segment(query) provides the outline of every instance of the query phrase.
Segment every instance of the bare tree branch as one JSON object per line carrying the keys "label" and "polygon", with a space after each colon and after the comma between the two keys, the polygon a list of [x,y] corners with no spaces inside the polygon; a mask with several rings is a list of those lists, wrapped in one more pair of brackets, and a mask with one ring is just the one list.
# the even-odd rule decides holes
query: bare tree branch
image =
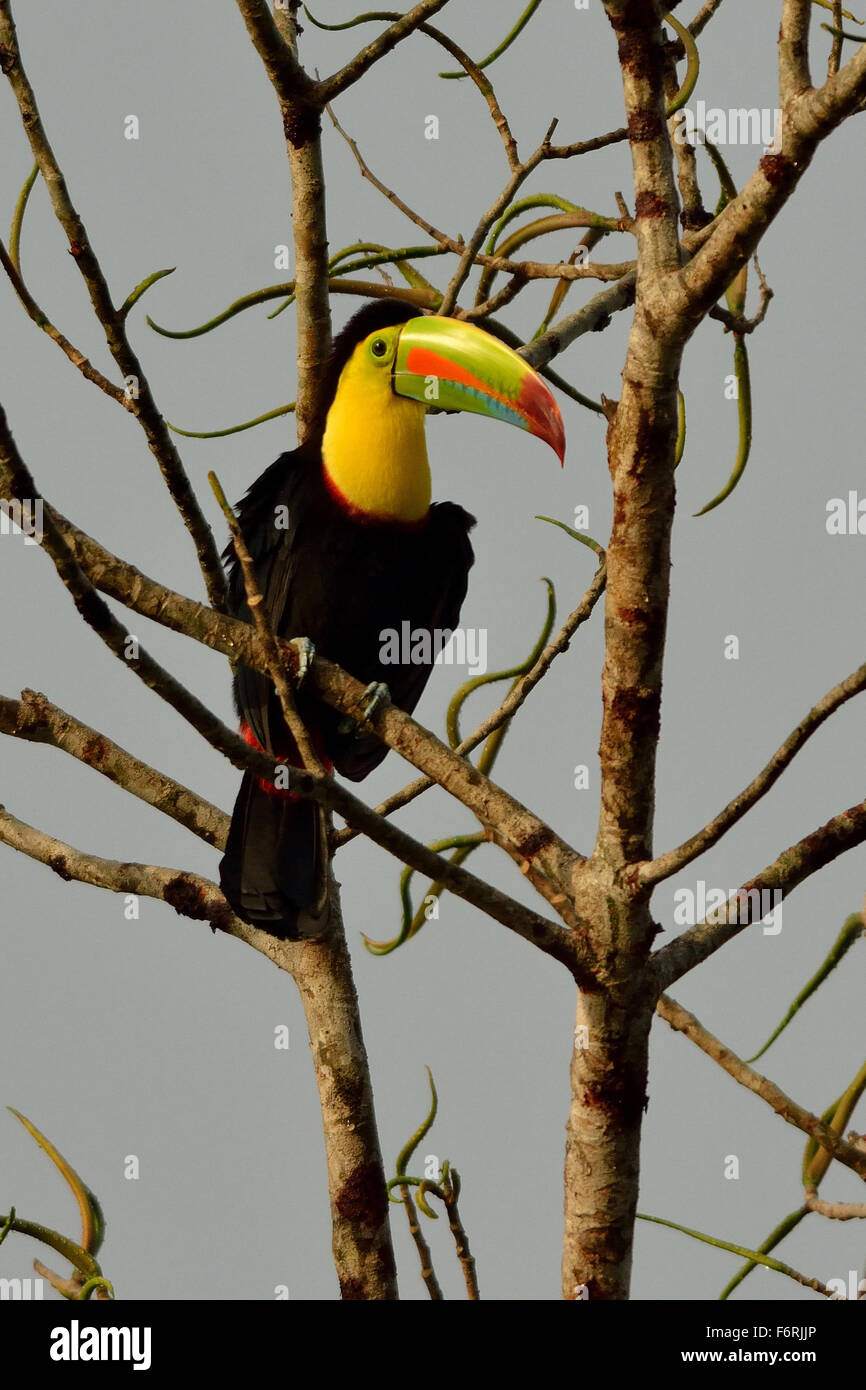
{"label": "bare tree branch", "polygon": [[312,107],[317,104],[312,95],[315,84],[306,74],[298,61],[297,54],[292,44],[287,43],[275,22],[270,7],[265,0],[237,0],[237,6],[246,26],[249,36],[265,67],[268,76],[279,98],[286,102],[302,102]]}
{"label": "bare tree branch", "polygon": [[764,154],[756,170],[736,198],[730,201],[712,226],[710,233],[680,274],[678,285],[671,282],[667,313],[684,316],[690,332],[713,305],[740,268],[751,258],[766,230],[792,194],[809,165],[821,141],[847,117],[853,113],[866,95],[866,43],[844,67],[819,90],[810,88],[804,36],[808,29],[810,0],[786,0],[779,46],[781,99],[783,107],[781,152]]}
{"label": "bare tree branch", "polygon": [[699,1023],[696,1017],[670,997],[662,994],[657,1006],[657,1012],[674,1030],[685,1035],[739,1083],[763,1099],[780,1117],[812,1138],[839,1161],[866,1179],[866,1154],[844,1139],[836,1131],[799,1105],[772,1082],[749,1066]]}
{"label": "bare tree branch", "polygon": [[[391,823],[385,821],[352,794],[328,778],[294,768],[290,772],[291,791],[335,811],[402,862],[444,884],[452,892],[563,963],[588,985],[592,979],[580,956],[574,936],[563,927],[536,914],[460,867],[452,864]],[[0,840],[52,868],[59,875],[120,892],[130,892],[164,899],[179,912],[198,920],[208,920],[221,929],[237,933],[230,924],[236,920],[215,884],[188,872],[106,860],[80,852],[0,810]],[[10,712],[0,702],[0,730]],[[222,846],[228,826],[223,825],[217,843]],[[60,734],[49,740],[62,746]]]}
{"label": "bare tree branch", "polygon": [[[490,80],[477,64],[444,32],[426,23],[417,25],[418,31],[430,37],[449,52],[463,67],[481,93],[487,103],[492,118],[503,144],[509,167],[514,170],[519,163],[516,143],[508,121],[501,108]],[[396,20],[401,17],[395,12],[391,12],[391,17]],[[381,12],[381,17],[385,17],[385,12]]]}
{"label": "bare tree branch", "polygon": [[654,277],[677,269],[681,263],[676,221],[677,202],[666,122],[664,83],[663,37],[655,3],[640,4],[632,0],[607,0],[605,8],[618,40],[624,97],[632,159],[635,195],[635,221],[638,244],[638,280],[640,285],[642,265],[652,266]]}
{"label": "bare tree branch", "polygon": [[[563,1297],[570,1299],[583,1282],[592,1301],[627,1299],[638,1186],[640,1121],[647,1085],[649,1013],[643,970],[655,932],[646,895],[629,877],[628,865],[651,856],[656,761],[660,724],[661,679],[669,595],[680,347],[670,326],[662,286],[679,268],[678,204],[665,116],[663,37],[655,0],[606,0],[605,9],[617,37],[636,191],[635,218],[638,252],[635,310],[623,372],[622,398],[609,404],[608,461],[613,483],[613,524],[607,552],[600,809],[597,839],[591,858],[575,867],[571,891],[590,940],[600,946],[597,992],[579,995],[577,1021],[591,1045],[574,1050],[571,1068],[572,1102],[567,1127],[565,1176],[566,1208],[562,1276]],[[597,1239],[600,1224],[607,1233],[603,1252]]]}
{"label": "bare tree branch", "polygon": [[316,98],[322,107],[356,82],[378,61],[394,49],[400,42],[411,34],[426,20],[443,8],[449,0],[423,0],[409,11],[357,54],[352,60],[335,73],[317,83],[315,90]]}
{"label": "bare tree branch", "polygon": [[741,336],[748,336],[763,322],[774,294],[761,270],[756,254],[753,259],[756,272],[759,280],[760,294],[759,306],[755,314],[749,318],[742,313],[735,313],[718,305],[709,310],[708,317],[724,324],[726,333],[731,332]]}
{"label": "bare tree branch", "polygon": [[0,696],[0,732],[35,743],[43,743],[61,750],[82,762],[128,792],[175,820],[211,845],[223,848],[228,830],[229,818],[218,808],[173,779],[140,760],[107,737],[53,704],[41,693],[31,690],[23,690],[19,701]]}
{"label": "bare tree branch", "polygon": [[808,47],[812,0],[784,0],[783,5],[778,47],[779,63],[779,85],[781,101],[785,105],[811,87]]}
{"label": "bare tree branch", "polygon": [[193,873],[151,865],[108,860],[79,850],[14,817],[4,808],[0,806],[0,841],[49,867],[65,881],[74,880],[119,893],[155,898],[165,902],[180,915],[199,921],[209,921],[215,929],[246,938],[248,931],[237,930],[245,927],[234,916],[217,885]]}
{"label": "bare tree branch", "polygon": [[29,316],[60,348],[82,375],[125,409],[132,412],[132,397],[111,382],[91,364],[89,360],[51,322],[30,293],[20,273],[13,263],[4,245],[0,241],[0,261],[18,297]]}
{"label": "bare tree branch", "polygon": [[[786,899],[797,886],[840,855],[866,841],[866,801],[838,814],[820,828],[785,850],[769,865],[739,890],[741,894],[753,891],[780,891]],[[711,923],[705,921],[685,931],[653,956],[651,967],[661,990],[666,988],[751,924],[728,920],[729,914],[739,915],[739,903],[736,897],[713,915],[718,919]]]}
{"label": "bare tree branch", "polygon": [[678,847],[638,867],[638,880],[645,886],[657,884],[677,872],[709,849],[768,792],[808,740],[832,714],[850,699],[866,690],[866,662],[860,668],[825,694],[800,722],[761,771],[744,790],[731,800],[726,807],[701,830]]}
{"label": "bare tree branch", "polygon": [[805,1197],[805,1205],[808,1210],[833,1220],[866,1219],[866,1203],[830,1202],[819,1198],[816,1189],[809,1189]]}
{"label": "bare tree branch", "polygon": [[[462,801],[485,824],[505,832],[515,862],[534,861],[551,879],[581,859],[577,852],[554,835],[550,828],[398,708],[386,702],[364,723],[392,748]],[[267,670],[265,660],[252,629],[246,624],[209,610],[153,581],[120,560],[46,506],[45,514],[52,519],[92,584],[130,608],[254,668]],[[311,691],[335,707],[358,718],[366,703],[363,684],[340,668],[316,656],[305,679]],[[236,766],[253,767],[265,776],[272,776],[274,766],[219,724],[229,738],[230,753],[220,745]],[[294,648],[281,643],[280,651],[295,671],[298,656]]]}
{"label": "bare tree branch", "polygon": [[324,368],[331,352],[331,327],[328,291],[328,252],[324,173],[321,152],[321,113],[323,105],[315,85],[298,62],[296,4],[281,14],[278,28],[264,0],[237,0],[238,8],[278,98],[290,169],[292,202],[292,230],[295,253],[295,287],[298,333],[296,416],[299,443],[303,443],[314,426],[321,404],[319,397]]}
{"label": "bare tree branch", "polygon": [[[114,616],[83,571],[54,522],[51,509],[46,506],[43,510],[44,535],[42,543],[84,622],[98,635],[113,654],[145,684],[169,704],[216,748],[238,767],[255,767],[266,777],[272,776],[272,763],[247,745],[242,738],[226,727],[205,705],[189,692],[164,668],[142,648],[138,641]],[[8,426],[4,410],[0,404],[0,496],[42,501],[32,477],[20,456]]]}
{"label": "bare tree branch", "polygon": [[[572,866],[581,857],[538,818],[396,707],[388,704],[364,721],[381,739],[434,779],[477,815],[482,824],[496,832],[496,840],[520,866],[531,865],[556,882],[565,866]],[[49,507],[44,508],[45,546],[82,617],[120,658],[238,767],[250,767],[271,781],[275,764],[231,731],[140,648],[136,657],[127,655],[129,635],[98,596],[67,542],[72,529],[67,522],[65,537]],[[266,672],[267,658],[247,625],[205,609],[134,572],[127,572],[118,560],[104,552],[110,566],[97,566],[98,582],[109,593],[148,616]],[[360,719],[366,702],[363,685],[337,667],[316,656],[305,679],[315,694]],[[0,495],[36,497],[35,484],[20,458],[0,406]],[[329,779],[317,779],[317,792],[299,783],[298,790],[340,810],[341,789],[328,801]],[[297,674],[298,652],[284,643],[279,650],[293,672]],[[101,549],[89,537],[82,548],[92,556]],[[225,638],[225,632],[238,633],[238,641]],[[421,872],[427,872],[431,864],[426,860]],[[438,865],[448,866],[448,861],[436,859]]]}
{"label": "bare tree branch", "polygon": [[612,315],[634,303],[637,271],[631,270],[612,285],[596,295],[580,309],[553,324],[546,332],[531,342],[520,354],[537,370],[545,366],[579,337],[588,332],[600,331],[607,327]]}
{"label": "bare tree branch", "polygon": [[723,0],[706,0],[700,10],[688,27],[694,38],[698,37],[721,6]]}
{"label": "bare tree branch", "polygon": [[826,1216],[831,1220],[866,1220],[866,1202],[825,1202],[817,1194],[816,1188],[811,1187],[806,1193],[805,1205],[811,1212],[815,1212],[820,1216]]}
{"label": "bare tree branch", "polygon": [[435,881],[441,882],[451,891],[567,966],[586,987],[590,987],[593,977],[584,955],[583,944],[574,934],[559,924],[538,915],[462,868],[443,858],[373,811],[340,784],[302,770],[292,769],[289,784],[292,791],[315,800],[340,814],[350,824],[406,864]]}

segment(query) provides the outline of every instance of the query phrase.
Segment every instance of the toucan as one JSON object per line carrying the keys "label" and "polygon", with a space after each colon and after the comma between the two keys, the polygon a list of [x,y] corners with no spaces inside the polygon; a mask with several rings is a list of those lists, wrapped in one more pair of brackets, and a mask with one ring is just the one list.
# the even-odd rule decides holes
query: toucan
{"label": "toucan", "polygon": [[[457,625],[474,556],[468,534],[476,519],[454,502],[433,503],[425,434],[426,410],[469,411],[504,420],[544,439],[564,458],[564,427],[554,396],[536,372],[501,340],[465,320],[420,314],[416,305],[390,297],[369,302],[352,317],[336,339],[324,377],[319,413],[302,446],[281,455],[250,488],[236,510],[272,632],[282,639],[307,639],[315,650],[375,690],[385,685],[392,701],[411,714],[433,669],[433,643],[412,643],[422,658],[399,665],[383,660],[385,633],[453,630]],[[328,824],[317,804],[276,788],[247,770],[236,801],[220,873],[222,891],[237,916],[284,940],[317,937],[326,933],[329,916]],[[297,710],[324,765],[355,782],[363,778],[382,762],[388,746],[306,692],[302,681],[296,693]],[[234,696],[244,738],[282,763],[301,763],[270,680],[240,664],[234,677]],[[234,616],[250,621],[241,569],[230,545],[227,550],[230,604]]]}

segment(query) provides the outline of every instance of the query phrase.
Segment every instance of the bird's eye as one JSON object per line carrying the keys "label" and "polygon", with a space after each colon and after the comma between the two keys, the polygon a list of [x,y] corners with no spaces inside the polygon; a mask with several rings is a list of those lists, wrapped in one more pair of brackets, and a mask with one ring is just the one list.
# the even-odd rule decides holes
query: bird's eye
{"label": "bird's eye", "polygon": [[371,351],[374,357],[381,359],[386,356],[388,349],[387,343],[384,339],[378,338],[371,343]]}

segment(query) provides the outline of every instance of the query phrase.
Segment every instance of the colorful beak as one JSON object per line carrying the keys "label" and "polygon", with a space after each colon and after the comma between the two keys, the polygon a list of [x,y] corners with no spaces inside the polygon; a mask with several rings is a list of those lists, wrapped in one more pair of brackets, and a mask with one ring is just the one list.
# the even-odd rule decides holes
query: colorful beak
{"label": "colorful beak", "polygon": [[468,411],[503,420],[545,440],[564,462],[565,444],[564,426],[556,400],[545,382],[520,356],[500,340],[471,323],[446,317],[427,316],[410,319],[401,330],[391,373],[394,393],[446,411]]}

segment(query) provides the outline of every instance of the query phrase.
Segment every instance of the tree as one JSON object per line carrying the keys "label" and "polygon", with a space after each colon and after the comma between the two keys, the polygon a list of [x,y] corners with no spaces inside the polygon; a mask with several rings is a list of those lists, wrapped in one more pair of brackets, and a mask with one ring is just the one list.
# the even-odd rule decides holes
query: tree
{"label": "tree", "polygon": [[[613,525],[594,577],[576,591],[572,613],[473,737],[475,745],[506,723],[562,654],[605,592],[601,741],[597,774],[582,721],[578,737],[599,819],[580,839],[567,821],[534,810],[468,765],[464,757],[391,705],[372,717],[376,733],[478,818],[482,838],[504,850],[543,902],[466,870],[464,842],[450,861],[325,777],[307,772],[297,786],[344,818],[351,832],[360,832],[553,959],[578,986],[565,1175],[564,1298],[621,1299],[629,1295],[651,1021],[656,1011],[841,1164],[863,1177],[864,1149],[839,1135],[864,1082],[846,1075],[847,1104],[820,1119],[731,1054],[666,992],[685,974],[765,917],[766,900],[705,901],[682,932],[673,934],[686,899],[650,900],[661,886],[698,897],[693,865],[762,800],[811,736],[866,684],[863,666],[840,682],[819,681],[793,721],[771,707],[772,757],[750,749],[745,780],[722,778],[653,834],[677,463],[715,503],[723,500],[686,441],[681,376],[685,352],[708,317],[731,335],[736,350],[723,378],[738,411],[739,448],[728,494],[743,475],[752,425],[746,345],[766,314],[771,294],[758,268],[759,306],[747,314],[747,267],[822,145],[866,99],[866,46],[843,62],[842,11],[834,7],[827,81],[810,76],[810,2],[786,0],[780,6],[778,131],[735,107],[727,130],[707,131],[706,158],[685,137],[700,67],[695,45],[723,5],[709,0],[686,27],[651,0],[609,0],[603,7],[616,41],[627,125],[579,142],[570,138],[590,117],[579,101],[551,125],[543,90],[532,97],[538,144],[518,130],[498,81],[430,21],[448,0],[431,0],[378,21],[373,41],[336,59],[338,37],[319,38],[322,79],[297,44],[298,6],[238,0],[237,8],[278,103],[292,182],[293,274],[246,302],[292,299],[297,326],[297,425],[303,439],[330,341],[330,295],[380,293],[374,266],[395,268],[421,308],[469,314],[526,346],[524,354],[606,425]],[[121,302],[92,244],[40,117],[6,0],[0,6],[3,67],[37,166],[114,361],[98,368],[49,321],[18,243],[26,198],[23,194],[3,267],[24,308],[83,374],[138,422],[195,546],[209,606],[139,573],[91,537],[70,501],[71,522],[45,499],[42,541],[81,616],[113,653],[236,766],[270,770],[212,711],[213,662],[200,701],[158,661],[99,594],[223,654],[271,670],[263,637],[223,615],[224,586],[213,530],[156,401],[137,304],[165,272],[151,273]],[[151,896],[254,947],[295,978],[304,1004],[324,1120],[335,1259],[344,1297],[387,1298],[395,1293],[378,1136],[348,954],[342,934],[316,946],[279,944],[230,917],[215,885],[195,872],[97,858],[5,811],[0,822],[3,841],[70,877],[138,899]],[[343,107],[367,83],[393,84],[410,41],[444,47],[483,96],[501,145],[496,194],[464,240],[453,229],[445,183],[430,200],[405,168],[398,188],[387,166],[395,129],[380,160],[355,143]],[[225,815],[167,775],[163,759],[147,764],[49,698],[29,694],[0,704],[3,732],[61,748],[216,846],[225,835]],[[772,906],[866,838],[866,804],[807,815],[792,835],[782,814],[770,828],[772,853],[739,858],[731,870],[744,893],[780,894]],[[323,132],[332,113],[362,174],[423,232],[425,246],[358,240],[329,262],[329,247],[357,234],[350,213],[336,234],[326,217]],[[597,349],[595,374],[609,387],[597,400],[569,384],[560,355],[591,332],[614,332],[625,322],[620,399],[610,399],[612,364]],[[0,486],[9,506],[33,504],[47,492],[28,441],[18,437],[12,401],[3,422]],[[586,157],[630,148],[632,191],[612,199],[607,174],[590,211],[571,197]],[[846,583],[860,566],[861,508],[850,463],[833,490],[846,499],[844,516],[823,508],[824,536],[846,524]],[[360,685],[319,657],[310,676],[323,699],[357,713]],[[582,238],[566,260],[530,261],[522,249],[542,236],[575,236]],[[540,333],[506,328],[498,319],[530,302]],[[727,651],[713,635],[714,660],[736,659],[736,623],[722,616]],[[716,544],[732,545],[731,503],[713,514]],[[613,235],[632,242],[623,261],[602,260],[597,248]],[[854,905],[828,889],[827,915],[835,931]],[[747,134],[754,144],[731,172],[728,147]],[[578,309],[574,280],[604,284]],[[587,521],[573,514],[554,518],[586,541]],[[743,603],[737,571],[728,575],[728,604]],[[569,22],[599,30],[600,7]],[[576,410],[571,431],[600,442]],[[441,117],[426,112],[423,138],[440,129]],[[581,662],[581,699],[597,699]],[[126,116],[128,145],[140,136],[137,116]],[[822,36],[812,34],[811,63],[817,73]],[[488,619],[511,629],[510,613],[499,608]],[[566,549],[570,578],[584,554]],[[773,460],[765,470],[778,490],[781,468]],[[610,68],[602,108],[614,106]],[[435,206],[435,227],[415,208]],[[714,626],[705,604],[703,640]],[[406,803],[399,793],[378,811]]]}

